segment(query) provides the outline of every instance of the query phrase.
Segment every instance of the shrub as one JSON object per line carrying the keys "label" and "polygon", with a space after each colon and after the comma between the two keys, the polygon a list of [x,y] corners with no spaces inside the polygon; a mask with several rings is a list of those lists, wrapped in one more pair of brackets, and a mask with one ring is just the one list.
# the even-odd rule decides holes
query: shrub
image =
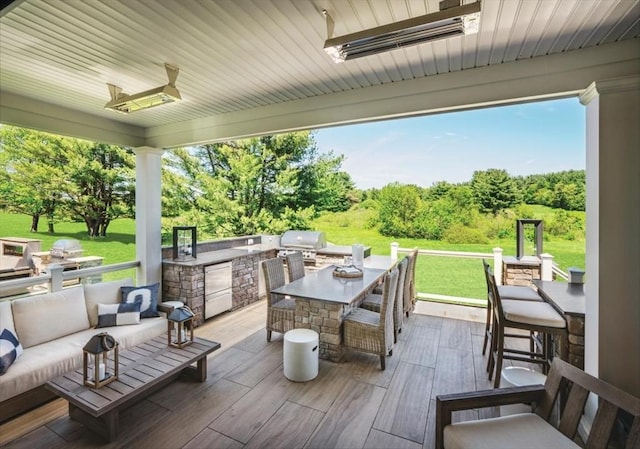
{"label": "shrub", "polygon": [[487,244],[489,241],[480,229],[466,227],[460,224],[454,224],[444,232],[444,239],[447,243],[456,244]]}

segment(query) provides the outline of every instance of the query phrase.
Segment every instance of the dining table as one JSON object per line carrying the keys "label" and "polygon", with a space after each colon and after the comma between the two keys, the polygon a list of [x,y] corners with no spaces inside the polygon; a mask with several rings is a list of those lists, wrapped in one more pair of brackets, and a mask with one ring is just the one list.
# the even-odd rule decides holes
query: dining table
{"label": "dining table", "polygon": [[388,256],[372,256],[365,258],[361,277],[340,277],[334,274],[334,269],[342,267],[338,265],[329,265],[317,271],[308,272],[304,277],[286,284],[270,291],[277,294],[288,296],[295,300],[295,317],[294,327],[311,329],[319,333],[319,357],[334,362],[343,362],[345,354],[342,336],[342,326],[344,319],[352,309],[359,307],[364,299],[378,284],[382,282],[385,275],[398,261]]}
{"label": "dining table", "polygon": [[556,309],[560,313],[564,316],[567,324],[567,332],[568,336],[567,361],[571,364],[581,369],[584,369],[585,317],[586,301],[585,296],[584,284],[554,281],[533,280],[533,284],[542,298]]}

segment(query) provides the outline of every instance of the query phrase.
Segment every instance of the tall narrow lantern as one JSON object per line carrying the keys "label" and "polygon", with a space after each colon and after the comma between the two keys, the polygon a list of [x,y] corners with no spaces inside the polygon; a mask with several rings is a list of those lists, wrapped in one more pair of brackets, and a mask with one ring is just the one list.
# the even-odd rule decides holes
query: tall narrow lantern
{"label": "tall narrow lantern", "polygon": [[118,351],[118,343],[114,337],[105,332],[94,335],[83,348],[83,377],[84,385],[94,388],[99,388],[118,379],[119,360]]}
{"label": "tall narrow lantern", "polygon": [[194,314],[186,305],[182,307],[176,308],[168,315],[168,345],[181,348],[192,343],[194,339],[194,328],[193,324]]}
{"label": "tall narrow lantern", "polygon": [[180,226],[178,227],[173,227],[173,260],[190,260],[196,258],[197,250],[196,241],[197,243],[196,226]]}

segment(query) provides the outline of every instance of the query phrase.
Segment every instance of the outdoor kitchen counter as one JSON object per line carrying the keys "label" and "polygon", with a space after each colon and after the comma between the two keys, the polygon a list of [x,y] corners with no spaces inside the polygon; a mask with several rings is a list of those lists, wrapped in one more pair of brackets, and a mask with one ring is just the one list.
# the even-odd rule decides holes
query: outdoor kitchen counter
{"label": "outdoor kitchen counter", "polygon": [[251,255],[258,254],[269,251],[266,249],[262,249],[260,245],[253,245],[252,249],[247,249],[248,247],[224,249],[211,251],[197,254],[197,258],[188,260],[179,260],[167,259],[163,260],[163,264],[173,264],[187,266],[211,265],[231,261],[238,258]]}
{"label": "outdoor kitchen counter", "polygon": [[[209,279],[212,272],[227,273],[221,276],[229,276],[228,282],[231,286],[231,299],[230,310],[235,310],[249,305],[260,300],[260,284],[259,279],[260,261],[276,256],[277,250],[267,245],[256,244],[249,247],[235,247],[198,253],[196,259],[182,260],[164,259],[162,265],[163,280],[162,285],[163,300],[180,300],[189,306],[195,314],[194,325],[199,326],[214,313],[216,314],[227,310],[228,304],[223,307],[214,306],[206,301],[217,294],[218,281]],[[219,270],[214,266],[227,264],[226,268]],[[207,310],[207,305],[212,306]]]}

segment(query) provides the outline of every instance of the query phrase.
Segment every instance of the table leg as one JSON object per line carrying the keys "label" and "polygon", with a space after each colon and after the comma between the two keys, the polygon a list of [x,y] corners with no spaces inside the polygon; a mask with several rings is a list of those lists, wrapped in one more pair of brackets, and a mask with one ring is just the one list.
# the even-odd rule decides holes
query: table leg
{"label": "table leg", "polygon": [[196,376],[196,380],[199,382],[203,382],[206,380],[207,376],[207,356],[203,357],[197,361]]}
{"label": "table leg", "polygon": [[98,434],[109,442],[114,442],[117,438],[119,430],[119,411],[117,408],[110,411],[99,417],[92,416],[69,402],[69,414],[70,418],[82,424],[93,432]]}
{"label": "table leg", "polygon": [[187,375],[198,382],[202,382],[206,381],[207,375],[207,359],[205,355],[197,361],[196,367],[192,366],[185,367],[182,371],[183,375]]}

